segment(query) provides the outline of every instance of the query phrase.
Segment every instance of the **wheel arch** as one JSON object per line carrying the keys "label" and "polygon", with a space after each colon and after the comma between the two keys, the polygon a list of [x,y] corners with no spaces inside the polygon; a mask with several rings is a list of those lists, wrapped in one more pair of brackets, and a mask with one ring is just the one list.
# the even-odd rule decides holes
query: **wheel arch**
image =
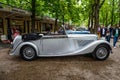
{"label": "wheel arch", "polygon": [[109,50],[109,51],[112,50],[111,46],[109,44],[105,43],[99,43],[101,44],[97,45],[93,52],[95,51],[98,46],[102,45],[106,46]]}
{"label": "wheel arch", "polygon": [[32,43],[25,43],[21,45],[20,49],[19,53],[20,51],[20,55],[22,50],[25,46],[30,46],[35,49],[35,51],[38,57],[38,49],[36,45]]}

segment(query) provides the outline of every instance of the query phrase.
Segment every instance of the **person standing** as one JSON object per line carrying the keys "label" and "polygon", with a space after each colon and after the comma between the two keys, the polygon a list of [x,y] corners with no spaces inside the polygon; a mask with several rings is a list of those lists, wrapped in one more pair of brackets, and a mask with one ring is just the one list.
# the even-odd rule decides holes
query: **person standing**
{"label": "person standing", "polygon": [[116,48],[116,44],[118,40],[118,38],[120,35],[120,30],[118,26],[116,26],[114,30],[113,28],[113,47]]}
{"label": "person standing", "polygon": [[100,39],[100,35],[101,27],[99,25],[98,30],[97,34],[98,32],[98,39]]}
{"label": "person standing", "polygon": [[106,37],[106,42],[107,40],[110,44],[110,33],[109,28],[107,28]]}
{"label": "person standing", "polygon": [[12,41],[12,29],[10,28],[8,28],[8,36],[7,34],[8,38],[8,42],[11,43]]}
{"label": "person standing", "polygon": [[110,34],[110,38],[111,38],[113,33],[113,29],[111,25],[109,29]]}
{"label": "person standing", "polygon": [[101,38],[105,40],[106,35],[107,31],[107,30],[102,24],[100,32],[101,36]]}
{"label": "person standing", "polygon": [[13,35],[13,41],[17,35],[20,35],[20,31],[17,29],[15,29],[15,31]]}

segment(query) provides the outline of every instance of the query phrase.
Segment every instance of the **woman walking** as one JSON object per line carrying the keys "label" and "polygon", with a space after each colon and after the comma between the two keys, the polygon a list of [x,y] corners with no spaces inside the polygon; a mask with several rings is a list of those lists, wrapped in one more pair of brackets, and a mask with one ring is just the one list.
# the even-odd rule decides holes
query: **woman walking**
{"label": "woman walking", "polygon": [[118,38],[120,35],[120,30],[118,26],[116,26],[114,30],[113,28],[113,47],[116,48],[116,44],[118,40]]}

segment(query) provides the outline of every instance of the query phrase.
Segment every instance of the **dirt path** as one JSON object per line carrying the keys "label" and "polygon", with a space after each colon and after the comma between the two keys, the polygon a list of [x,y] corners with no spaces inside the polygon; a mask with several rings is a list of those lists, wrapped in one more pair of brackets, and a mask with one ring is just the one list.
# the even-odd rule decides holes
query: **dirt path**
{"label": "dirt path", "polygon": [[110,55],[110,56],[107,60],[103,61],[96,61],[91,58],[92,57],[86,56],[80,56],[66,57],[48,58],[40,58],[34,61],[29,62],[27,61],[22,60],[20,57],[13,57],[9,55],[8,54],[8,48],[3,48],[5,49],[0,49],[0,80],[120,80],[120,48],[113,49],[113,51],[114,53]]}

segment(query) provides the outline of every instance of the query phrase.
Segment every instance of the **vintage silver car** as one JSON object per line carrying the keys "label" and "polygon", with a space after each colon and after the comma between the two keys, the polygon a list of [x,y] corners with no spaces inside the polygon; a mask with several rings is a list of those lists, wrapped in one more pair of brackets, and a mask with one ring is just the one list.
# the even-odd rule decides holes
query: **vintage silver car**
{"label": "vintage silver car", "polygon": [[37,33],[28,34],[22,35],[17,36],[14,40],[12,44],[11,50],[10,50],[9,54],[12,55],[20,55],[23,59],[28,60],[33,60],[37,58],[38,57],[49,57],[64,56],[79,55],[86,54],[90,53],[96,60],[106,60],[109,56],[109,55],[112,51],[112,49],[110,45],[107,41],[103,40],[98,40],[96,35],[92,34],[68,34],[64,32],[63,34],[53,34],[45,35]]}

